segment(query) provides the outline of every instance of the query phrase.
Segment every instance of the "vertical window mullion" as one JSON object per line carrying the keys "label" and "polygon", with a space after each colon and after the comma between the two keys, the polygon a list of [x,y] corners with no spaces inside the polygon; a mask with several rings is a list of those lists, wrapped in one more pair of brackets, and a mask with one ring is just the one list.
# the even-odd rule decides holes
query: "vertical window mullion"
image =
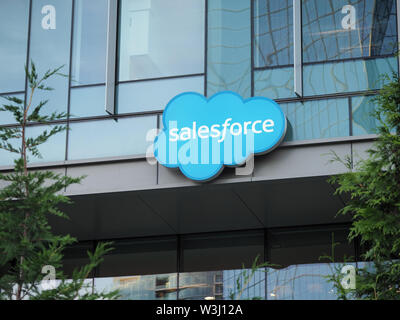
{"label": "vertical window mullion", "polygon": [[304,96],[303,95],[303,66],[302,43],[302,13],[301,7],[302,5],[301,0],[293,0],[293,18],[294,50],[294,93],[300,97]]}
{"label": "vertical window mullion", "polygon": [[[31,33],[32,13],[32,0],[30,0],[29,3],[28,30],[27,43],[26,62],[25,66],[29,71],[30,52],[30,39]],[[24,104],[24,108],[26,108],[28,96],[28,79],[26,75],[25,76],[25,93]]]}
{"label": "vertical window mullion", "polygon": [[116,56],[117,38],[118,4],[118,0],[108,0],[108,10],[107,33],[107,44],[106,67],[106,87],[105,104],[105,108],[106,112],[112,115],[116,114],[115,99],[116,72]]}
{"label": "vertical window mullion", "polygon": [[64,160],[68,160],[68,155],[69,133],[69,124],[70,114],[71,92],[72,70],[72,65],[73,61],[72,60],[73,50],[74,28],[75,5],[75,0],[72,1],[71,19],[71,23],[70,48],[69,65],[68,76],[68,87],[67,108],[67,121],[66,128],[67,126],[66,135],[65,156]]}
{"label": "vertical window mullion", "polygon": [[[399,45],[400,41],[400,0],[396,0],[396,6],[397,24],[397,42]],[[398,61],[398,71],[400,74],[400,55],[397,55]],[[398,49],[399,50],[400,50],[399,46]]]}

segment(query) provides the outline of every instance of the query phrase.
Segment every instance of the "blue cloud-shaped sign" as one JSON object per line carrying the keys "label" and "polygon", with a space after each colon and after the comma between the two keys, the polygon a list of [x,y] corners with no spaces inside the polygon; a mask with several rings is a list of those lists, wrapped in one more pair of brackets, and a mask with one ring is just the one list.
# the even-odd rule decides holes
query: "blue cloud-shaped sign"
{"label": "blue cloud-shaped sign", "polygon": [[222,170],[224,166],[238,166],[243,164],[250,155],[267,153],[275,148],[284,138],[286,131],[286,117],[277,103],[272,100],[262,97],[255,97],[244,100],[235,92],[225,91],[216,94],[208,99],[197,93],[189,92],[180,94],[172,99],[165,108],[163,115],[163,129],[154,142],[154,154],[158,162],[166,167],[173,168],[179,167],[183,174],[194,181],[207,181],[217,176]]}

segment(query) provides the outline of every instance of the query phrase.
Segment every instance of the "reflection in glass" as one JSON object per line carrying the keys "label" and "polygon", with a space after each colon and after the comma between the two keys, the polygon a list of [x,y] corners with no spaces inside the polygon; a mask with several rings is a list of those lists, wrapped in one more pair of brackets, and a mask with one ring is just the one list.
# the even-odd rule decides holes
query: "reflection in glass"
{"label": "reflection in glass", "polygon": [[160,110],[164,109],[168,102],[175,96],[183,92],[197,92],[204,95],[204,79],[203,75],[198,77],[190,77],[171,79],[167,79],[129,83],[122,83],[118,85],[117,96],[117,101],[118,113],[125,113],[147,111]]}
{"label": "reflection in glass", "polygon": [[372,115],[376,108],[376,103],[372,100],[374,96],[365,96],[363,97],[356,97],[352,98],[352,124],[353,128],[352,128],[354,136],[360,135],[371,134],[376,134],[376,129],[379,123],[377,119]]}
{"label": "reflection in glass", "polygon": [[255,96],[262,96],[267,97],[273,99],[280,99],[284,98],[295,97],[294,88],[294,73],[293,68],[272,68],[274,69],[258,70],[254,72],[254,76]]}
{"label": "reflection in glass", "polygon": [[303,66],[304,78],[304,93],[306,96],[327,94],[342,92],[350,92],[375,89],[381,88],[384,83],[382,78],[382,74],[390,74],[394,71],[397,71],[397,60],[394,56],[393,58],[386,58],[367,60],[361,60],[310,65]]}
{"label": "reflection in glass", "polygon": [[293,0],[255,0],[254,15],[254,59],[255,67],[266,67],[293,64]]}
{"label": "reflection in glass", "polygon": [[[71,20],[72,0],[34,0],[32,10],[32,18],[30,44],[30,59],[36,64],[36,68],[39,75],[43,75],[47,70],[65,66],[59,71],[64,74],[68,74],[69,67],[70,49]],[[67,112],[68,84],[68,78],[56,75],[46,81],[46,85],[52,87],[54,91],[36,91],[33,101],[33,107],[43,100],[49,100],[49,103],[42,108],[43,114],[49,114],[53,112]]]}
{"label": "reflection in glass", "polygon": [[[48,162],[63,161],[65,160],[66,142],[66,132],[65,130],[54,135],[45,143],[39,146],[38,149],[42,156],[42,158],[35,157],[29,153],[28,154],[30,163],[37,163]],[[28,126],[27,129],[27,138],[31,137],[35,138],[45,131],[49,132],[53,126]]]}
{"label": "reflection in glass", "polygon": [[366,57],[371,56],[390,55],[395,53],[397,48],[396,17],[396,1],[392,0],[337,0],[333,1],[329,0],[302,0],[303,26],[303,54],[304,62],[311,62],[333,60],[348,58]]}
{"label": "reflection in glass", "polygon": [[[142,238],[116,241],[114,250],[107,254],[103,263],[97,268],[94,283],[95,290],[110,290],[119,289],[123,299],[143,300],[154,299],[161,300],[182,299],[199,300],[260,299],[336,299],[334,288],[324,276],[332,274],[336,267],[347,265],[355,266],[354,259],[355,248],[354,243],[348,241],[348,228],[344,224],[328,227],[276,228],[268,229],[268,261],[274,267],[258,268],[252,277],[245,278],[244,274],[251,275],[251,269],[232,269],[228,266],[240,261],[253,263],[254,246],[259,251],[263,251],[263,231],[229,232],[198,235],[186,235],[182,240],[181,268],[198,269],[193,271],[176,273],[178,248],[176,237]],[[68,252],[69,268],[82,263],[84,257],[83,252],[85,248],[90,248],[90,243],[82,243]],[[334,253],[334,263],[329,263],[320,257],[332,255],[332,242],[337,243]],[[213,261],[222,256],[219,262]],[[264,261],[261,254],[259,262]],[[196,251],[201,247],[205,251]],[[215,268],[219,265],[228,267]],[[198,271],[203,268],[208,270]]]}
{"label": "reflection in glass", "polygon": [[279,104],[286,115],[288,122],[288,127],[285,139],[285,141],[290,141],[316,139],[347,136],[349,135],[349,122],[348,99],[330,99],[328,100],[318,100],[302,102]]}
{"label": "reflection in glass", "polygon": [[[159,274],[153,275],[141,275],[117,277],[98,277],[94,279],[94,290],[99,291],[109,291],[119,289],[122,300],[177,300],[232,300],[254,300],[336,300],[337,296],[334,287],[325,277],[334,273],[336,267],[347,265],[356,266],[352,261],[348,263],[323,263],[301,264],[292,265],[282,269],[262,268],[255,271],[252,277],[245,279],[242,272],[252,273],[250,269],[242,269],[200,272]],[[179,275],[179,286],[177,279]]]}
{"label": "reflection in glass", "polygon": [[211,271],[209,272],[202,272],[180,273],[179,276],[179,300],[219,300],[223,298],[223,271]]}
{"label": "reflection in glass", "polygon": [[27,45],[28,29],[29,1],[21,0],[15,0],[11,1],[0,1],[0,71],[0,92],[10,92],[23,91],[25,87],[25,74],[24,67],[26,63]]}
{"label": "reflection in glass", "polygon": [[105,82],[106,51],[107,5],[107,0],[76,0],[75,4],[73,44],[72,69],[72,85],[90,84],[101,83]]}
{"label": "reflection in glass", "polygon": [[[194,272],[186,273],[174,273],[151,275],[142,275],[118,277],[101,277],[95,278],[94,284],[95,290],[111,290],[120,289],[121,300],[176,300],[179,296],[179,300],[226,300],[231,299],[232,293],[236,299],[250,299],[259,298],[264,299],[265,295],[265,274],[264,270],[256,271],[254,275],[247,283],[242,285],[243,291],[239,294],[237,291],[237,280],[245,283],[245,279],[241,275],[242,270],[225,270],[221,271]],[[179,287],[177,280],[179,275]]]}
{"label": "reflection in glass", "polygon": [[[319,227],[295,229],[296,230],[283,229],[271,230],[268,237],[270,249],[269,252],[269,262],[277,266],[280,269],[274,269],[268,268],[267,279],[267,299],[337,299],[331,283],[322,276],[333,273],[335,264],[325,263],[328,260],[321,258],[327,256],[332,257],[335,262],[353,261],[355,252],[354,242],[349,243],[348,238],[349,229],[344,226],[333,226],[331,227]],[[333,252],[332,250],[332,243],[337,243]],[[354,264],[351,262],[347,262],[344,264]]]}
{"label": "reflection in glass", "polygon": [[85,87],[71,88],[70,115],[71,118],[80,117],[99,116],[107,114],[105,110],[104,102],[105,100],[105,86],[95,86],[91,87]]}
{"label": "reflection in glass", "polygon": [[[335,273],[335,265],[341,266],[343,264],[317,263],[312,264],[306,264],[292,265],[283,269],[269,269],[267,275],[267,300],[335,300],[338,298],[332,283],[329,283],[325,277],[326,276]],[[353,262],[348,264],[356,266]]]}
{"label": "reflection in glass", "polygon": [[228,90],[234,91],[246,98],[251,96],[251,21],[250,0],[217,0],[208,2],[208,33],[207,72],[207,96],[211,96],[219,91]]}
{"label": "reflection in glass", "polygon": [[204,73],[204,0],[173,0],[169,1],[161,0],[122,0],[120,14],[119,81],[163,77],[169,76],[200,73]]}
{"label": "reflection in glass", "polygon": [[348,239],[349,229],[345,227],[337,226],[331,227],[323,227],[305,228],[293,230],[271,230],[269,234],[270,249],[269,262],[280,268],[299,264],[320,263],[321,256],[332,256],[332,243],[337,243],[334,252],[334,261],[343,261],[347,258],[354,258],[354,242],[349,243]]}
{"label": "reflection in glass", "polygon": [[[244,276],[244,272],[249,275],[252,271],[251,269],[247,269],[225,270],[222,272],[223,282],[223,296],[224,300],[228,300],[233,298],[234,300],[238,300],[265,299],[265,285],[266,273],[264,268],[260,268],[255,271],[253,276],[247,282]],[[240,289],[236,287],[239,280],[240,285]]]}
{"label": "reflection in glass", "polygon": [[177,273],[171,273],[169,274],[137,276],[113,277],[99,278],[95,278],[94,285],[95,290],[100,291],[109,291],[118,289],[121,296],[120,300],[177,300]]}
{"label": "reflection in glass", "polygon": [[146,135],[149,129],[157,128],[157,116],[150,116],[146,117],[139,117],[114,120],[104,120],[75,123],[70,124],[68,159],[83,159],[105,157],[109,157],[145,154],[147,149],[151,142],[146,140]]}

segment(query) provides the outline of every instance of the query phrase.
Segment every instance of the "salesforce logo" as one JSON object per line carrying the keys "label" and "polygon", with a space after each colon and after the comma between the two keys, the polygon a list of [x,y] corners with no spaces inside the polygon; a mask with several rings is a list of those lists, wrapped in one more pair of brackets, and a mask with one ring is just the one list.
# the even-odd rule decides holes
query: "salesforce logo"
{"label": "salesforce logo", "polygon": [[237,94],[229,91],[225,91],[216,94],[208,99],[197,93],[188,92],[180,94],[171,100],[166,107],[163,114],[163,129],[154,141],[154,155],[158,162],[168,168],[179,168],[186,177],[196,181],[206,181],[216,177],[222,171],[224,166],[239,166],[245,163],[250,156],[270,152],[283,140],[286,132],[286,117],[277,103],[272,100],[262,97],[255,97],[244,100]]}

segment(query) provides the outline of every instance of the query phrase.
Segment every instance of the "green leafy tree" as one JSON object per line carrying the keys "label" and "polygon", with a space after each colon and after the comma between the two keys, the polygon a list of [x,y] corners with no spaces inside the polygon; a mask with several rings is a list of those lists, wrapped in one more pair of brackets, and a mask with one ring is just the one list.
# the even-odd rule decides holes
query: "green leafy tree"
{"label": "green leafy tree", "polygon": [[[69,278],[62,271],[63,251],[77,240],[69,235],[54,235],[48,222],[49,215],[53,215],[63,218],[67,218],[66,214],[59,210],[59,205],[72,202],[61,193],[71,184],[80,183],[83,177],[73,178],[48,171],[31,170],[28,166],[30,157],[41,157],[40,146],[45,143],[54,135],[67,129],[65,125],[53,125],[35,137],[27,136],[27,123],[37,123],[44,124],[48,122],[65,118],[67,114],[54,112],[49,115],[43,115],[42,109],[49,101],[42,101],[33,107],[33,100],[35,92],[39,90],[53,90],[45,84],[49,78],[57,76],[66,76],[59,73],[62,67],[45,72],[40,78],[32,61],[30,68],[25,68],[29,89],[26,101],[12,96],[4,97],[9,102],[1,107],[0,112],[11,112],[19,126],[0,128],[0,148],[15,154],[17,158],[12,172],[7,174],[0,174],[0,178],[5,186],[0,190],[0,299],[112,299],[118,296],[117,291],[105,292],[94,292],[85,280],[102,261],[105,254],[111,250],[110,243],[99,244],[93,253],[88,252],[88,264],[76,269]],[[47,275],[41,272],[46,265],[55,270],[56,285],[44,287],[43,277]]]}
{"label": "green leafy tree", "polygon": [[[367,151],[368,157],[353,164],[350,158],[342,159],[335,155],[333,161],[340,161],[348,167],[348,172],[330,178],[329,182],[336,186],[336,194],[346,194],[351,197],[339,214],[351,215],[352,223],[349,235],[349,239],[359,238],[365,250],[362,256],[368,263],[363,267],[357,268],[356,289],[346,291],[344,295],[358,299],[400,299],[400,143],[400,86],[398,74],[394,74],[391,78],[386,76],[388,81],[374,101],[376,105],[374,115],[378,121],[377,132],[378,137],[371,148]],[[332,276],[331,280],[337,279],[341,276],[337,273]],[[343,291],[339,297],[343,297]]]}

